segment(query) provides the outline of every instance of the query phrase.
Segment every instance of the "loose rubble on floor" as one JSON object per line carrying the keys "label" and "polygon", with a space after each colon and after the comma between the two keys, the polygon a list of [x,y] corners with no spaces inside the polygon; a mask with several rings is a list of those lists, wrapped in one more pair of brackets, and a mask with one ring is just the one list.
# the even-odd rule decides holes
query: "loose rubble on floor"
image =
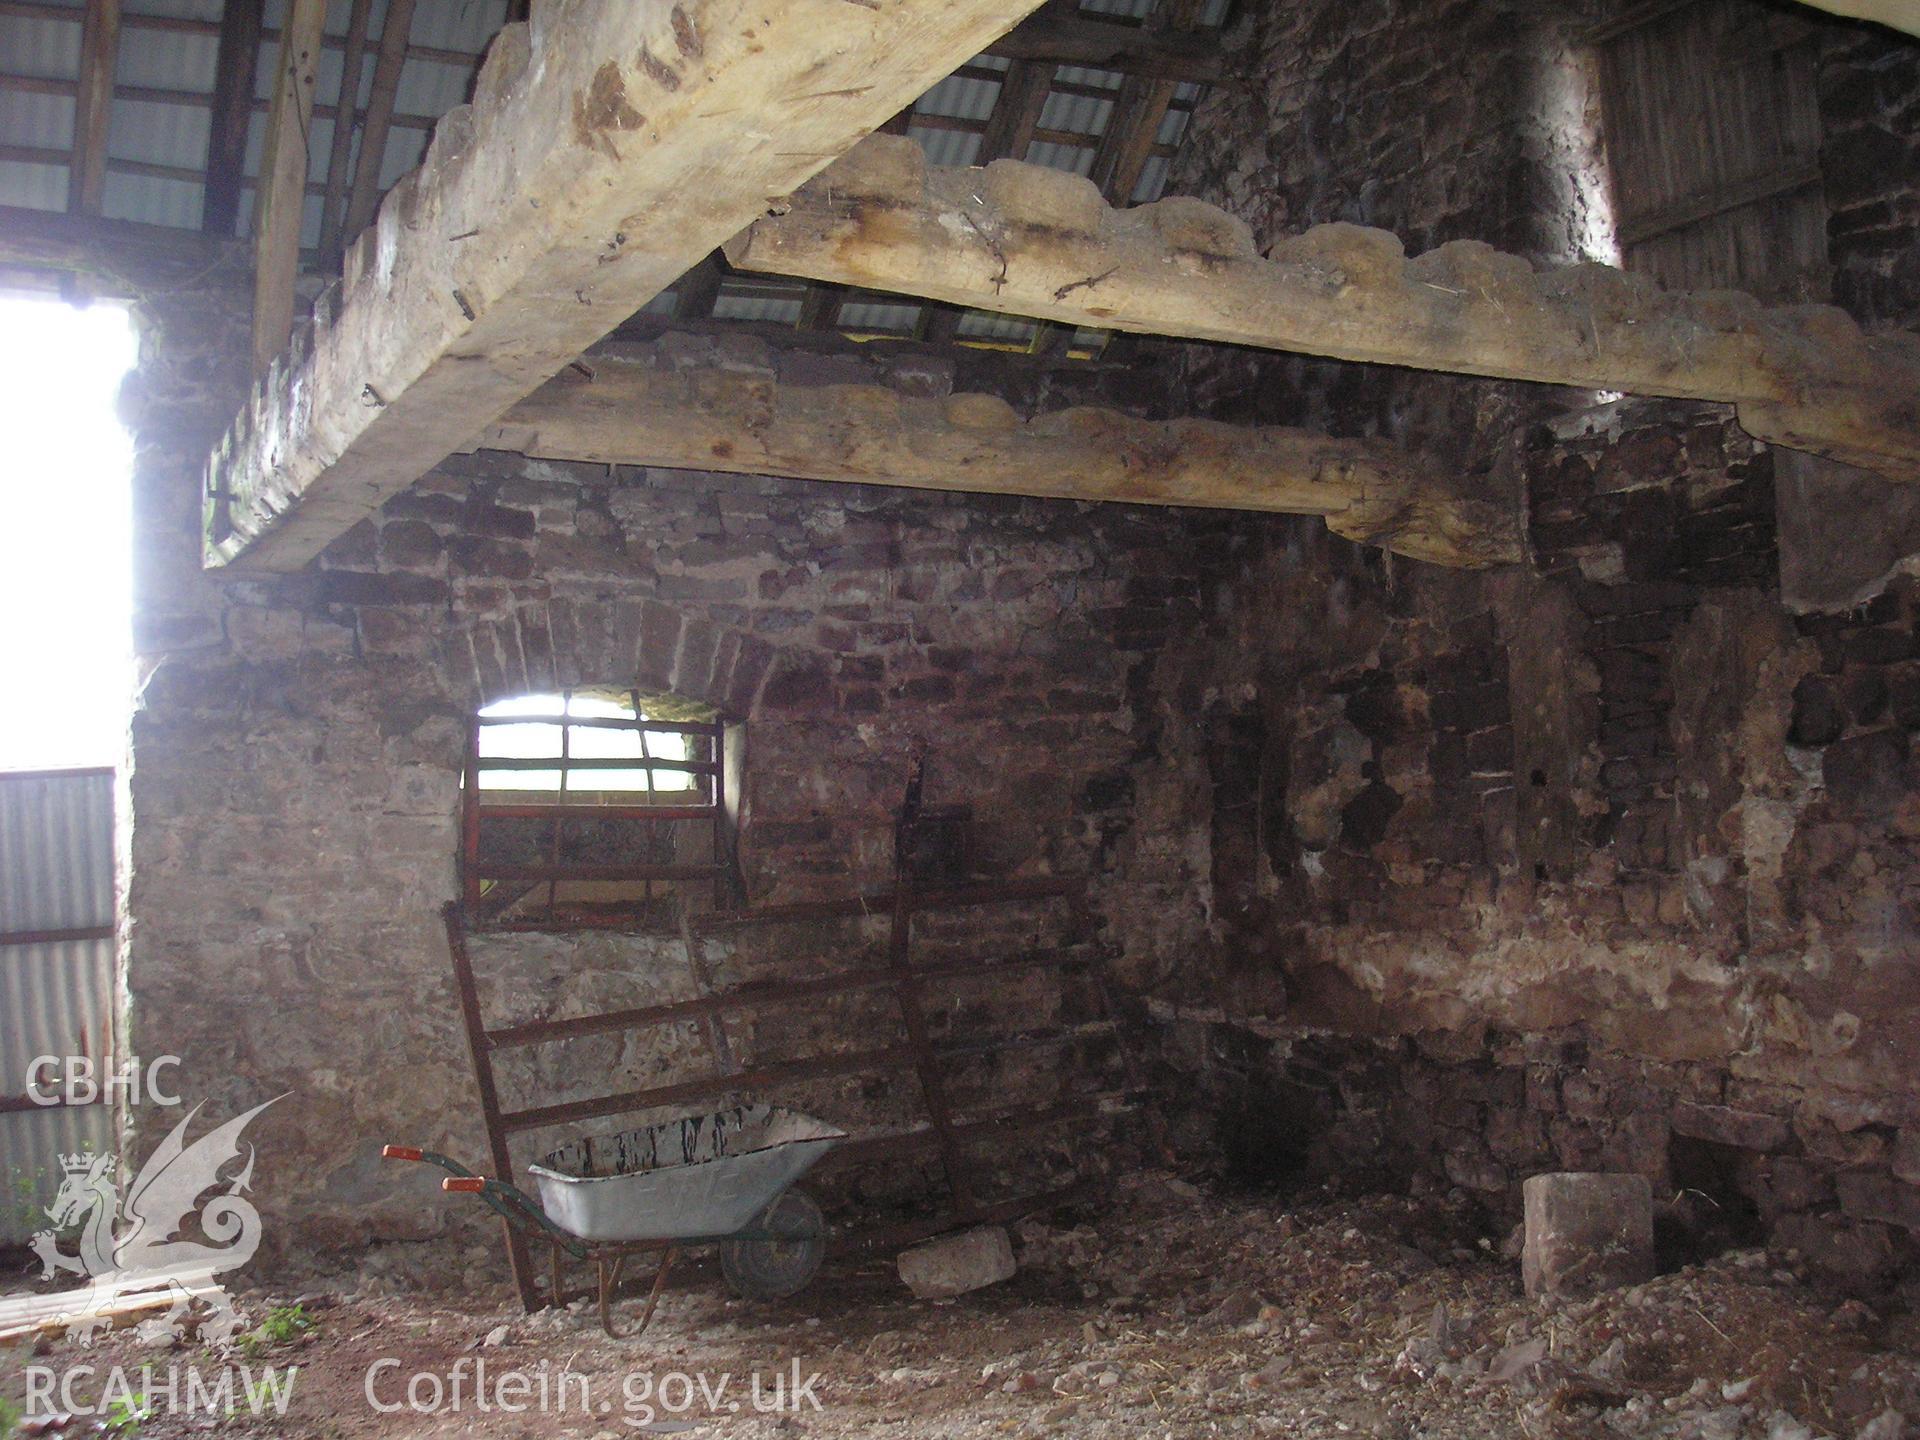
{"label": "loose rubble on floor", "polygon": [[[915,1299],[889,1257],[832,1262],[811,1288],[786,1303],[756,1306],[729,1298],[709,1267],[668,1292],[652,1329],[637,1341],[609,1341],[585,1300],[566,1311],[523,1315],[477,1245],[464,1275],[428,1246],[370,1251],[358,1272],[298,1294],[246,1296],[254,1315],[285,1314],[296,1300],[312,1324],[287,1339],[258,1338],[235,1363],[300,1367],[285,1417],[152,1415],[141,1436],[207,1433],[356,1437],[388,1434],[611,1437],[643,1433],[794,1436],[1175,1436],[1574,1437],[1644,1436],[1691,1440],[1898,1440],[1919,1435],[1920,1330],[1907,1293],[1868,1304],[1815,1288],[1788,1255],[1744,1250],[1575,1304],[1528,1301],[1510,1240],[1490,1234],[1464,1194],[1369,1198],[1216,1196],[1172,1175],[1148,1174],[1119,1183],[1107,1209],[1026,1220],[1012,1230],[1019,1270],[1010,1280],[943,1301]],[[0,1393],[18,1401],[28,1367],[210,1364],[193,1345],[151,1346],[124,1332],[83,1353],[68,1343],[0,1352]],[[580,1377],[543,1415],[535,1391],[503,1395],[494,1376]],[[479,1366],[495,1401],[518,1399],[530,1409],[476,1408]],[[410,1384],[423,1402],[440,1392],[439,1414],[406,1409]],[[462,1408],[449,1405],[454,1375],[462,1376]],[[755,1411],[783,1395],[783,1413]]]}

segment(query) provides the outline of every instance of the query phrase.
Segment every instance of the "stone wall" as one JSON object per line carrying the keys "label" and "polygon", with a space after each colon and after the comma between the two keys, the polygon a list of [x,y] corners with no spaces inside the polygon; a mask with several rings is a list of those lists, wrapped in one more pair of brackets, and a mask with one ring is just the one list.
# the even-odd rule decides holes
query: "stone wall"
{"label": "stone wall", "polygon": [[1920,324],[1920,139],[1916,138],[1916,115],[1920,115],[1920,47],[1888,30],[1867,26],[1825,26],[1822,33],[1819,85],[1823,133],[1821,164],[1829,213],[1829,257],[1834,269],[1834,300],[1867,325],[1912,328]]}
{"label": "stone wall", "polygon": [[[755,905],[845,896],[890,885],[895,817],[916,754],[926,753],[925,803],[973,806],[976,871],[990,876],[1084,876],[1126,974],[1162,975],[1191,961],[1207,900],[1184,829],[1205,824],[1156,658],[1205,631],[1206,577],[1222,570],[1234,543],[1230,517],[525,460],[492,452],[453,457],[294,576],[201,575],[195,551],[197,468],[212,430],[161,404],[141,416],[142,542],[157,556],[141,575],[141,657],[147,676],[133,729],[130,1002],[140,1052],[182,1055],[186,1092],[228,1111],[290,1091],[259,1124],[269,1246],[432,1234],[449,1212],[423,1181],[375,1158],[382,1140],[483,1155],[439,911],[455,895],[460,771],[468,719],[482,702],[579,683],[637,684],[715,706],[747,727],[741,854],[746,897]],[[1015,361],[837,347],[797,358],[738,335],[665,337],[642,351],[660,365],[694,362],[781,372],[788,381],[874,379],[924,391],[986,382],[1033,409],[1099,396],[1140,409],[1165,402],[1166,384],[1077,365],[1055,374]],[[605,939],[555,942],[488,940],[476,957],[544,1006],[608,967]],[[874,940],[826,925],[783,942],[817,969],[857,964]],[[1042,942],[1054,920],[1019,911],[959,927],[983,952]],[[642,990],[685,967],[677,946],[634,940],[623,951]],[[936,1029],[994,1019],[976,996],[936,1018]],[[895,1108],[908,1075],[866,1085],[872,1112]],[[612,1076],[656,1074],[658,1056],[636,1053],[603,1066]],[[1043,1018],[1051,1002],[1009,983],[1001,999]],[[871,1044],[872,1031],[850,1018],[847,1040]]]}
{"label": "stone wall", "polygon": [[[1215,895],[1236,897],[1211,985],[1161,992],[1170,1068],[1202,1077],[1194,1096],[1237,1167],[1254,1176],[1459,1185],[1515,1218],[1518,1180],[1543,1168],[1635,1168],[1665,1191],[1706,1190],[1748,1239],[1768,1232],[1848,1283],[1879,1284],[1913,1257],[1920,1218],[1920,1103],[1911,1086],[1917,1025],[1914,774],[1908,767],[1914,592],[1909,581],[1850,613],[1794,618],[1780,602],[1778,467],[1719,407],[1635,400],[1195,348],[1188,358],[1196,399],[1222,417],[1307,420],[1344,433],[1390,435],[1442,455],[1527,510],[1530,562],[1492,577],[1451,575],[1367,554],[1284,519],[1250,522],[1248,562],[1220,605],[1230,644],[1192,662],[1212,679],[1206,749],[1217,789],[1210,844]],[[1430,44],[1504,7],[1406,3],[1261,9],[1236,30],[1253,94],[1210,99],[1172,186],[1238,209],[1264,243],[1314,222],[1357,219],[1399,231],[1413,253],[1462,233],[1554,260],[1579,228],[1535,157],[1555,92],[1513,78],[1557,74],[1590,7],[1533,7],[1478,45]],[[1911,323],[1899,277],[1913,243],[1910,172],[1871,158],[1910,143],[1913,45],[1837,23],[1820,34],[1837,295],[1867,324]],[[1422,87],[1424,121],[1384,97],[1432,51],[1450,63]],[[1463,141],[1433,121],[1462,104],[1485,126]],[[1317,83],[1348,72],[1360,89]]]}
{"label": "stone wall", "polygon": [[[1263,1150],[1365,1184],[1424,1171],[1479,1193],[1497,1213],[1513,1212],[1517,1181],[1540,1168],[1632,1167],[1675,1190],[1675,1167],[1713,1163],[1759,1218],[1851,1279],[1875,1278],[1911,1251],[1920,1109],[1909,1082],[1920,1023],[1911,878],[1919,861],[1910,743],[1916,667],[1912,586],[1846,616],[1789,618],[1775,597],[1770,458],[1717,410],[1637,406],[1572,414],[1528,437],[1526,475],[1535,559],[1528,571],[1480,583],[1424,573],[1391,577],[1331,543],[1305,564],[1291,535],[1244,578],[1246,683],[1226,723],[1243,737],[1242,783],[1215,815],[1214,867],[1232,869],[1250,917],[1213,992],[1165,998],[1176,1064],[1202,1069],[1243,1164]],[[1281,635],[1265,619],[1278,611],[1296,619]],[[1245,845],[1222,846],[1243,814]]]}
{"label": "stone wall", "polygon": [[[1625,1165],[1743,1206],[1742,1215],[1864,1284],[1910,1255],[1915,1214],[1913,795],[1908,736],[1920,720],[1919,590],[1905,580],[1857,613],[1793,619],[1776,591],[1779,458],[1754,445],[1723,413],[1192,346],[1181,377],[1153,367],[1043,367],[1006,357],[841,347],[782,361],[751,337],[666,341],[657,354],[810,378],[999,391],[1026,412],[1091,401],[1397,436],[1527,509],[1531,563],[1489,578],[1440,572],[1348,546],[1307,520],[1084,506],[466,456],[449,461],[295,577],[205,576],[198,569],[199,465],[245,379],[244,295],[207,275],[148,297],[149,348],[127,401],[138,444],[137,635],[143,686],[129,776],[127,981],[135,1049],[184,1056],[183,1088],[221,1114],[290,1092],[258,1125],[270,1248],[436,1234],[450,1212],[420,1174],[381,1168],[383,1139],[481,1152],[438,909],[454,892],[459,761],[468,717],[485,700],[572,683],[633,682],[721,707],[748,726],[743,878],[754,902],[841,895],[887,882],[895,806],[924,745],[928,802],[973,804],[984,871],[1085,876],[1123,981],[1163,1017],[1166,1076],[1248,1172],[1459,1184],[1510,1213],[1519,1177],[1547,1165]],[[1559,260],[1592,243],[1590,108],[1568,42],[1585,13],[1464,0],[1250,7],[1235,32],[1239,78],[1206,101],[1170,187],[1235,207],[1263,239],[1334,218],[1394,227],[1415,251],[1464,235]],[[1836,24],[1821,42],[1837,296],[1870,323],[1911,323],[1911,174],[1886,159],[1911,138],[1912,47]],[[482,946],[512,993],[550,996],[553,975],[653,980],[673,946],[531,941]],[[1037,934],[1018,919],[1002,934],[961,926],[948,944],[1008,945]],[[645,1076],[661,1057],[634,1051],[598,1063]],[[835,955],[872,938],[821,931],[812,950]],[[896,1094],[847,1095],[883,1117]]]}

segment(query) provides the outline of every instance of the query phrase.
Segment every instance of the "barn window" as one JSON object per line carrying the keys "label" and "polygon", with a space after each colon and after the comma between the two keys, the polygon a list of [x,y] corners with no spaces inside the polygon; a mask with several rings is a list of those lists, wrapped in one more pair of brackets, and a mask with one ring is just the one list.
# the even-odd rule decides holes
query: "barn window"
{"label": "barn window", "polygon": [[[697,773],[684,767],[693,759],[693,736],[686,726],[651,717],[637,692],[571,691],[562,694],[521,697],[492,704],[478,712],[479,787],[484,790],[553,791],[582,796],[689,791],[704,788]],[[533,762],[554,761],[552,769]]]}
{"label": "barn window", "polygon": [[1643,3],[1591,34],[1600,78],[1605,146],[1612,180],[1614,218],[1624,267],[1653,276],[1669,289],[1737,288],[1777,301],[1823,299],[1827,291],[1826,211],[1818,162],[1821,134],[1817,104],[1812,27],[1793,15],[1741,0]]}
{"label": "barn window", "polygon": [[708,707],[620,688],[583,688],[495,702],[473,718],[464,777],[462,887],[469,918],[479,923],[523,921],[537,923],[581,917],[644,918],[649,911],[691,903],[701,910],[726,901],[733,889],[731,860],[741,736]]}

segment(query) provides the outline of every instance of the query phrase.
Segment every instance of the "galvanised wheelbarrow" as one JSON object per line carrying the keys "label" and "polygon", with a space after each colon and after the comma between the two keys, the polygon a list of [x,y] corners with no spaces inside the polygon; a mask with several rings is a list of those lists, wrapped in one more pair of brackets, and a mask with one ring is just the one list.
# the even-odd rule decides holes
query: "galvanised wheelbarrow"
{"label": "galvanised wheelbarrow", "polygon": [[791,1185],[847,1135],[830,1124],[784,1108],[753,1104],[606,1136],[575,1138],[530,1167],[538,1188],[538,1201],[515,1185],[476,1175],[445,1155],[412,1147],[383,1146],[383,1158],[426,1162],[451,1172],[441,1183],[446,1192],[476,1194],[511,1225],[551,1242],[553,1301],[560,1303],[562,1254],[596,1266],[601,1324],[617,1339],[609,1305],[627,1255],[661,1250],[661,1262],[635,1336],[650,1322],[678,1248],[716,1243],[724,1279],[744,1299],[775,1300],[796,1294],[814,1278],[825,1251],[825,1226],[817,1204]]}

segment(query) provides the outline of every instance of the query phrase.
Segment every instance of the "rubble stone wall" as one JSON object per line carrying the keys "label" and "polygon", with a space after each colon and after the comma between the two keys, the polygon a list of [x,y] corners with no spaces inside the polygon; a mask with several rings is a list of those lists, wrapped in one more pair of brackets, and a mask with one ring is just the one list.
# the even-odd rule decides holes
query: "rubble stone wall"
{"label": "rubble stone wall", "polygon": [[[1646,1172],[1665,1193],[1706,1190],[1750,1231],[1802,1249],[1838,1279],[1873,1285],[1913,1259],[1920,1222],[1920,1099],[1912,1086],[1920,1021],[1920,914],[1916,914],[1915,587],[1903,579],[1854,612],[1796,618],[1780,602],[1775,457],[1715,406],[1636,400],[1196,348],[1188,353],[1195,398],[1222,417],[1320,422],[1340,433],[1389,435],[1444,456],[1527,513],[1529,562],[1490,577],[1461,576],[1371,555],[1283,518],[1251,523],[1249,560],[1222,606],[1231,643],[1193,662],[1211,676],[1203,747],[1215,782],[1210,923],[1224,953],[1207,986],[1161,992],[1171,1069],[1202,1078],[1193,1094],[1240,1170],[1258,1176],[1458,1185],[1517,1219],[1519,1180],[1542,1169],[1616,1167]],[[1448,67],[1393,102],[1391,76],[1416,73],[1435,33],[1503,7],[1409,3],[1263,8],[1235,31],[1254,92],[1209,99],[1171,186],[1237,208],[1264,243],[1317,221],[1362,220],[1402,233],[1411,253],[1462,234],[1555,259],[1555,187],[1537,164],[1539,115],[1510,77],[1551,72],[1577,15],[1538,7],[1480,45],[1444,44]],[[1893,170],[1870,158],[1911,144],[1913,44],[1837,23],[1819,35],[1837,296],[1866,324],[1912,323],[1901,280],[1915,241],[1908,164]],[[1478,131],[1461,143],[1433,123],[1459,105],[1479,106]],[[1393,158],[1417,140],[1419,165]]]}
{"label": "rubble stone wall", "polygon": [[[534,461],[490,452],[453,457],[294,576],[202,575],[197,556],[199,461],[232,405],[232,357],[220,351],[221,388],[191,393],[184,375],[219,346],[167,325],[138,380],[142,548],[138,641],[145,681],[132,736],[129,993],[137,1050],[181,1055],[183,1089],[227,1112],[290,1091],[259,1123],[258,1189],[272,1247],[432,1235],[449,1213],[425,1174],[376,1159],[383,1140],[484,1155],[439,910],[456,892],[460,771],[469,717],[482,702],[574,683],[634,683],[712,704],[747,726],[741,853],[746,895],[755,905],[846,896],[889,886],[895,817],[916,753],[926,751],[925,803],[972,805],[977,872],[1090,877],[1096,910],[1132,970],[1161,975],[1191,958],[1205,902],[1186,831],[1205,823],[1154,673],[1157,655],[1205,630],[1206,576],[1224,569],[1234,544],[1231,517]],[[662,339],[655,360],[781,370],[790,381],[876,379],[916,389],[981,388],[972,364],[895,351],[886,367],[855,349],[778,360],[753,337]],[[608,969],[605,939],[498,938],[475,954],[513,993],[549,1006]],[[1048,943],[1057,916],[927,921],[928,944],[989,949]],[[1083,400],[1102,373],[1080,365],[1058,377],[991,356],[1001,392],[1041,409]],[[840,928],[822,926],[782,942],[816,970],[849,968],[863,957]],[[1099,398],[1165,404],[1166,386],[1118,373]],[[609,1076],[657,1074],[657,1055],[572,1058]],[[667,964],[686,983],[678,944],[630,943],[635,971]],[[975,995],[933,1021],[960,1034],[992,1015]],[[907,1074],[867,1082],[874,1113],[895,1109]],[[1009,982],[1002,998],[1045,1020],[1047,998]],[[844,1044],[879,1043],[854,1025]]]}
{"label": "rubble stone wall", "polygon": [[[742,859],[756,903],[883,886],[911,754],[928,746],[927,801],[974,805],[983,871],[1086,875],[1124,984],[1157,1005],[1171,1078],[1251,1168],[1458,1184],[1504,1207],[1533,1168],[1618,1162],[1676,1185],[1720,1177],[1778,1235],[1877,1276],[1911,1252],[1915,1188],[1912,730],[1920,725],[1919,590],[1904,580],[1857,613],[1794,619],[1776,593],[1777,463],[1712,406],[1594,405],[1585,395],[1194,346],[1183,371],[1029,367],[1009,358],[841,348],[781,362],[747,339],[679,341],[684,358],[810,378],[999,392],[1027,412],[1081,402],[1176,411],[1399,437],[1528,511],[1531,563],[1489,578],[1439,572],[1347,546],[1307,520],[1074,505],[468,456],[451,460],[292,578],[199,572],[200,465],[246,380],[244,276],[174,276],[143,298],[149,345],[125,403],[136,435],[136,637],[142,684],[127,791],[127,987],[134,1050],[182,1055],[186,1093],[224,1115],[290,1091],[257,1125],[269,1248],[434,1234],[449,1213],[424,1174],[379,1165],[380,1140],[481,1151],[438,910],[454,894],[459,761],[468,717],[483,700],[575,682],[645,682],[742,715],[749,742]],[[1169,187],[1234,207],[1265,240],[1325,219],[1382,224],[1419,249],[1465,236],[1560,260],[1592,240],[1590,104],[1567,46],[1586,12],[1465,0],[1250,6],[1234,34],[1236,79],[1205,102]],[[1912,46],[1836,24],[1820,40],[1836,296],[1869,324],[1913,323]],[[529,942],[486,953],[537,994],[537,966],[579,975],[606,957]]]}

